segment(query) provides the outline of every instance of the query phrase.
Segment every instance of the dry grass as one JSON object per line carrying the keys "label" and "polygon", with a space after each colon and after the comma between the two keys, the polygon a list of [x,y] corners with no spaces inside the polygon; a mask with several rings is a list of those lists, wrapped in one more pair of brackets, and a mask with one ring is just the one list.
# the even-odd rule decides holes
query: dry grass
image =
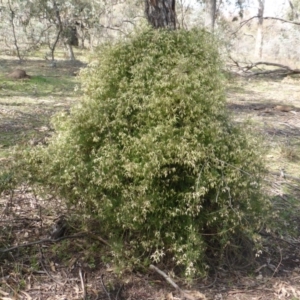
{"label": "dry grass", "polygon": [[300,79],[286,78],[284,79],[257,79],[247,80],[243,79],[235,81],[229,85],[228,92],[228,102],[229,108],[233,111],[236,121],[250,120],[257,132],[263,135],[266,142],[268,144],[269,152],[267,156],[267,161],[269,169],[273,171],[279,171],[283,168],[287,174],[300,177],[300,156],[300,86],[299,88]]}
{"label": "dry grass", "polygon": [[[51,130],[50,119],[53,114],[64,109],[69,109],[70,105],[77,101],[80,96],[80,92],[74,90],[75,86],[78,85],[78,80],[75,75],[84,64],[80,62],[58,61],[55,69],[46,61],[35,59],[25,61],[21,63],[17,60],[0,57],[0,129],[1,133],[0,142],[0,158],[7,157],[14,145],[26,143],[31,140],[38,140]],[[20,80],[9,79],[7,75],[17,68],[26,70],[32,79]]]}

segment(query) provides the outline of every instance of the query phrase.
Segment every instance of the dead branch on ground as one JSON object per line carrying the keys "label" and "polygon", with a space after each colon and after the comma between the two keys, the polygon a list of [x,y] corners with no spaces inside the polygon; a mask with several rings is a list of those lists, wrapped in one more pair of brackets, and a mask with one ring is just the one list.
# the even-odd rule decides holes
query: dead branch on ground
{"label": "dead branch on ground", "polygon": [[110,294],[106,288],[104,283],[103,280],[104,275],[102,274],[100,278],[101,280],[101,284],[103,288],[103,289],[105,292],[109,300],[111,300]]}
{"label": "dead branch on ground", "polygon": [[[250,76],[265,75],[271,75],[269,74],[284,76],[299,74],[300,74],[300,69],[294,69],[286,65],[281,64],[277,63],[260,61],[259,62],[251,63],[247,63],[247,64],[239,62],[231,57],[230,56],[231,61],[232,61],[234,66],[237,70],[235,74],[246,77]],[[276,69],[266,70],[261,67],[264,66],[276,67]],[[259,71],[251,71],[255,69]]]}
{"label": "dead branch on ground", "polygon": [[86,300],[87,298],[87,296],[85,284],[84,282],[81,268],[79,268],[79,275],[82,288],[83,294],[83,299]]}
{"label": "dead branch on ground", "polygon": [[63,283],[55,279],[49,272],[46,267],[44,263],[44,259],[45,259],[41,245],[39,245],[40,247],[39,246],[40,256],[40,263],[42,267],[46,273],[49,277],[50,278],[56,283],[61,286],[64,286],[67,282],[67,280]]}
{"label": "dead branch on ground", "polygon": [[195,299],[201,300],[205,300],[207,299],[205,295],[197,291],[197,297],[196,297],[190,293],[183,290],[164,272],[162,271],[158,268],[153,265],[150,265],[149,267],[150,269],[155,271],[160,275],[177,290],[184,299],[191,300],[197,300]]}

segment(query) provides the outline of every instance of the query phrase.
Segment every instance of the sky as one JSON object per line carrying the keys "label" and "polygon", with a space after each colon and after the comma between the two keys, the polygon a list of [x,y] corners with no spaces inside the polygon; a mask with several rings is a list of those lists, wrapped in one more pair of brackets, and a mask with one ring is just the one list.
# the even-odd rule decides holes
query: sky
{"label": "sky", "polygon": [[[265,16],[278,17],[282,17],[284,13],[286,8],[288,8],[288,1],[286,0],[265,0],[265,10],[264,14]],[[257,14],[258,2],[257,0],[246,0],[247,6],[253,15]],[[189,4],[196,8],[200,6],[199,5],[196,0],[184,0],[183,2],[187,4],[188,5]],[[230,11],[234,11],[235,7],[235,0],[230,0],[231,4],[229,4],[229,7]]]}
{"label": "sky", "polygon": [[[269,16],[278,17],[283,16],[283,15],[288,7],[288,1],[284,0],[265,0],[265,9],[264,14],[266,17]],[[250,5],[257,11],[258,4],[256,3],[259,1],[255,0],[257,1],[250,1],[255,3]]]}

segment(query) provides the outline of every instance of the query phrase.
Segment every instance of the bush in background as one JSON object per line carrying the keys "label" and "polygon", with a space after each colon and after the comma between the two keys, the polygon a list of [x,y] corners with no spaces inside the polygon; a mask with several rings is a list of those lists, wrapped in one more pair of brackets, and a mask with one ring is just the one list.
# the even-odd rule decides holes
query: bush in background
{"label": "bush in background", "polygon": [[252,240],[269,205],[263,196],[261,183],[264,170],[261,155],[255,140],[230,120],[226,108],[217,44],[210,34],[200,30],[158,31],[148,29],[127,40],[100,47],[95,60],[82,74],[82,82],[85,95],[80,104],[74,108],[69,116],[61,114],[55,118],[54,124],[56,132],[47,146],[39,146],[26,153],[27,167],[30,181],[67,200],[68,204],[76,206],[87,214],[99,217],[101,221],[101,232],[105,234],[112,246],[111,253],[117,263],[123,267],[162,262],[171,262],[180,267],[186,277],[193,277],[206,271],[209,252],[219,258],[234,235],[242,235]]}

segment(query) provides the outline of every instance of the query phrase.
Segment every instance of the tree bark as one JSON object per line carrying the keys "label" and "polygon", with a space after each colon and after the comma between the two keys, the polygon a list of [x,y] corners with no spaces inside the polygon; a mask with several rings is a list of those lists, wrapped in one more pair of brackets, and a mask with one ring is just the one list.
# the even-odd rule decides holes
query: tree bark
{"label": "tree bark", "polygon": [[211,30],[212,33],[214,31],[216,15],[216,0],[206,0],[205,13],[205,26]]}
{"label": "tree bark", "polygon": [[257,32],[255,49],[255,53],[256,57],[261,58],[262,58],[263,42],[263,21],[265,0],[258,0],[259,7],[258,12],[258,25]]}
{"label": "tree bark", "polygon": [[12,2],[8,1],[11,17],[10,22],[11,20],[12,32],[13,32],[14,44],[16,49],[17,55],[20,61],[22,60],[19,47],[18,44],[18,42],[16,34],[15,25],[14,23],[15,13],[11,5],[11,3]]}
{"label": "tree bark", "polygon": [[175,30],[176,28],[176,19],[175,4],[175,0],[145,0],[145,11],[146,17],[149,23],[155,28],[167,28]]}
{"label": "tree bark", "polygon": [[76,60],[75,59],[75,57],[72,45],[67,43],[65,45],[69,56],[69,60],[72,61]]}
{"label": "tree bark", "polygon": [[291,20],[295,20],[299,18],[299,15],[297,9],[295,9],[295,7],[291,0],[287,1],[289,2],[290,10],[289,16]]}
{"label": "tree bark", "polygon": [[51,53],[51,59],[53,64],[54,62],[54,54],[56,46],[59,40],[61,34],[63,30],[63,27],[60,15],[60,13],[56,0],[52,0],[52,2],[56,19],[57,19],[57,23],[56,25],[57,29],[57,33],[56,38],[52,46],[51,46],[49,41],[49,46]]}

